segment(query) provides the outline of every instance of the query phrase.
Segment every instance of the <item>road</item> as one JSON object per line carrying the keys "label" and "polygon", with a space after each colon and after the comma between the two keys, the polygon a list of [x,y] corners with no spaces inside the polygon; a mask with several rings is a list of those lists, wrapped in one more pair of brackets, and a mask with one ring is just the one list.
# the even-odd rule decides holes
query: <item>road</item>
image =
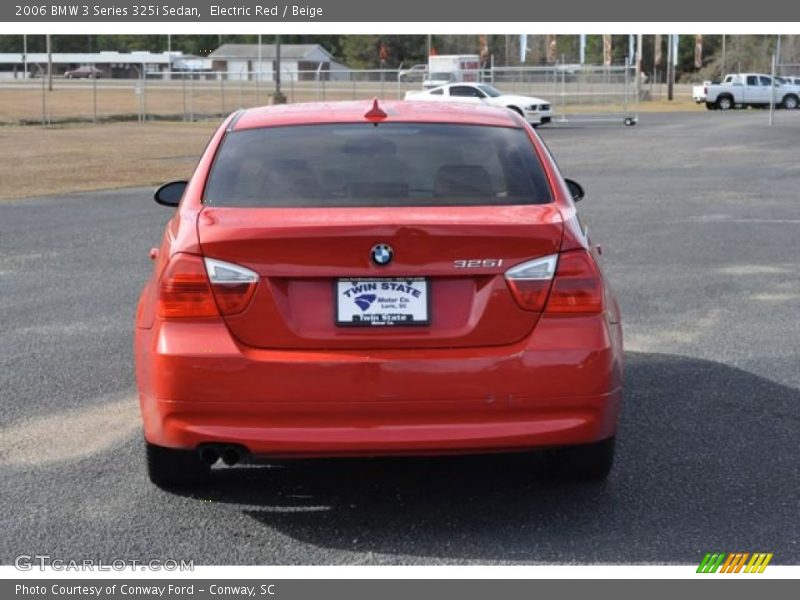
{"label": "road", "polygon": [[800,564],[800,204],[798,200],[800,111],[778,113],[779,127],[768,129],[766,111],[647,116],[639,126],[569,124],[540,130],[567,175],[583,183],[589,195],[579,206],[604,254],[605,265],[621,299],[626,335],[626,389],[616,468],[605,484],[560,483],[545,478],[539,456],[312,461],[220,470],[209,489],[168,494],[146,480],[133,379],[131,340],[136,297],[150,267],[147,252],[157,241],[169,212],[150,201],[150,190],[135,189],[0,202],[0,488],[2,496],[0,562],[7,565],[19,554],[46,553],[58,558],[193,559],[196,564],[696,563],[709,551],[775,552],[774,564]]}

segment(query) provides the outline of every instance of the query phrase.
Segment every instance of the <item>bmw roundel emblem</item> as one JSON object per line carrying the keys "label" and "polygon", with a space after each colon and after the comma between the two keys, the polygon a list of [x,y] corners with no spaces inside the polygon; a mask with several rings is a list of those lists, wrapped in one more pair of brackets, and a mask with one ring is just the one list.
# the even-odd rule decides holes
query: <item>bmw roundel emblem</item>
{"label": "bmw roundel emblem", "polygon": [[393,250],[388,244],[376,244],[371,251],[371,257],[374,263],[380,266],[384,266],[389,264],[393,257]]}

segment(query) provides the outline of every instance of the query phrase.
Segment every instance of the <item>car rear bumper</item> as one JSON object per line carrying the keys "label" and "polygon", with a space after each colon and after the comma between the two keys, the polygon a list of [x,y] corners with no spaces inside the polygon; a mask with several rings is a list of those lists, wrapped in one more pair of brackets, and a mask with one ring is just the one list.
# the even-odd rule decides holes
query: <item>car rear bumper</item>
{"label": "car rear bumper", "polygon": [[621,332],[618,325],[608,325],[603,317],[541,318],[534,335],[515,346],[432,350],[304,352],[243,348],[231,337],[223,323],[156,322],[153,328],[136,330],[137,379],[146,438],[152,444],[176,448],[195,448],[204,443],[232,443],[244,445],[253,455],[268,457],[486,452],[589,443],[614,436],[621,403]]}

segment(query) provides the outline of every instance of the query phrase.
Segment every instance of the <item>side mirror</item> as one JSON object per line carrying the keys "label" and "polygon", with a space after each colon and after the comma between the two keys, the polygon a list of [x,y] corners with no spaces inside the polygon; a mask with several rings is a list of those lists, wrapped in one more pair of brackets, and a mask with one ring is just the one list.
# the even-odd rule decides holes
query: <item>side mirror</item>
{"label": "side mirror", "polygon": [[583,199],[585,195],[585,192],[582,186],[577,182],[571,179],[565,179],[565,183],[566,183],[572,197],[573,201],[577,202]]}
{"label": "side mirror", "polygon": [[173,181],[162,185],[155,191],[154,196],[155,202],[161,205],[173,207],[177,207],[188,184],[188,181]]}

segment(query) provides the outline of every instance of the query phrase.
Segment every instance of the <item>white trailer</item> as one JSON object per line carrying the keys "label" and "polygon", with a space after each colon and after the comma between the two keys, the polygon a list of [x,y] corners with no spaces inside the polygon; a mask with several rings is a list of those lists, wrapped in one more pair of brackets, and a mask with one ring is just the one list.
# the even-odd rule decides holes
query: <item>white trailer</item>
{"label": "white trailer", "polygon": [[471,55],[433,55],[429,56],[427,77],[423,81],[423,89],[429,89],[450,83],[461,82],[477,82],[480,78],[480,58],[478,54]]}

